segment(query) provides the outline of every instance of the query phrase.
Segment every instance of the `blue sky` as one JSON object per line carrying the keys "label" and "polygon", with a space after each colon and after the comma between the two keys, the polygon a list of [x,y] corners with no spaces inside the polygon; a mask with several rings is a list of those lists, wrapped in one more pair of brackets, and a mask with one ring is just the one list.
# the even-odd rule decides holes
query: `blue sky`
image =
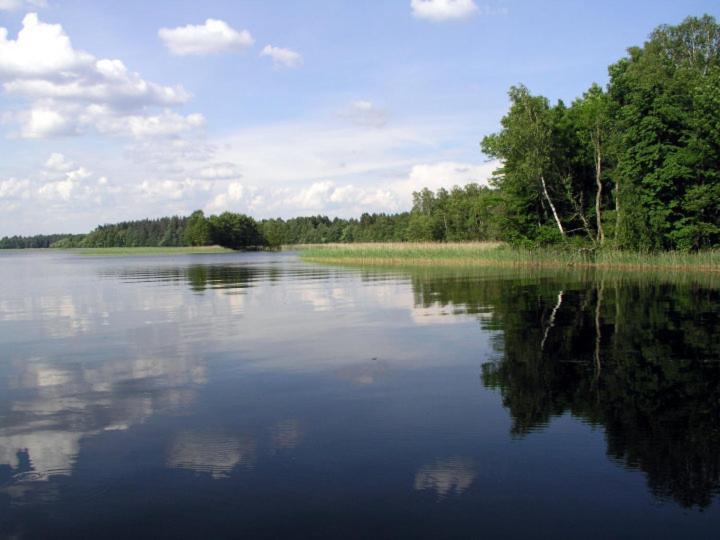
{"label": "blue sky", "polygon": [[479,139],[495,130],[507,106],[507,87],[520,83],[553,99],[573,100],[594,81],[606,83],[607,66],[622,56],[629,45],[641,44],[655,25],[679,23],[686,15],[720,14],[716,0],[605,2],[501,0],[247,1],[162,2],[43,0],[0,0],[0,213],[0,235],[87,231],[99,223],[188,212],[201,207],[209,214],[231,209],[261,217],[324,213],[352,217],[362,212],[407,210],[413,189],[486,181],[494,166],[479,152]]}

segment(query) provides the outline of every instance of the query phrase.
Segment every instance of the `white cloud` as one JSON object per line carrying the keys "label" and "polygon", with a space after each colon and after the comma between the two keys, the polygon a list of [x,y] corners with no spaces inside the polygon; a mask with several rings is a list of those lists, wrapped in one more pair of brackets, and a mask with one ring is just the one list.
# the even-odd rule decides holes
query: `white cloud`
{"label": "white cloud", "polygon": [[225,179],[238,178],[242,177],[238,166],[233,163],[215,163],[202,168],[199,172],[199,174],[202,178],[211,179]]}
{"label": "white cloud", "polygon": [[345,119],[357,125],[380,128],[386,125],[388,121],[388,114],[386,110],[378,107],[370,101],[364,100],[356,100],[352,104],[340,113],[340,117]]}
{"label": "white cloud", "polygon": [[152,181],[143,181],[139,187],[139,192],[144,196],[159,199],[174,199],[176,200],[185,198],[200,192],[209,192],[213,184],[209,181],[189,179],[181,181],[172,180]]}
{"label": "white cloud", "polygon": [[203,126],[205,122],[203,115],[195,113],[185,116],[166,110],[162,114],[149,116],[137,115],[122,117],[118,119],[110,118],[107,123],[101,123],[97,126],[101,132],[114,133],[129,133],[138,138],[150,136],[160,136],[173,135],[194,129]]}
{"label": "white cloud", "polygon": [[411,0],[411,7],[413,16],[420,18],[436,21],[441,21],[467,18],[478,12],[478,7],[473,0]]}
{"label": "white cloud", "polygon": [[162,27],[157,33],[171,53],[178,55],[200,55],[225,51],[242,50],[251,46],[255,42],[250,33],[246,30],[237,31],[221,20],[213,19],[207,19],[203,25],[189,25],[171,29]]}
{"label": "white cloud", "polygon": [[[472,140],[478,129],[469,116],[415,118],[411,124],[401,118],[382,129],[368,129],[326,112],[325,120],[296,121],[237,129],[233,134],[207,140],[201,137],[203,131],[190,127],[182,137],[145,137],[134,140],[124,153],[101,148],[80,160],[66,151],[63,156],[46,154],[34,166],[12,170],[12,183],[5,177],[0,208],[12,210],[4,234],[44,232],[48,230],[85,231],[103,223],[154,216],[188,214],[199,207],[211,214],[229,210],[247,213],[257,217],[287,217],[320,213],[332,216],[358,217],[364,212],[390,212],[410,210],[413,192],[427,186],[432,189],[475,182],[483,183],[497,164],[484,162]],[[120,122],[115,114],[79,108],[81,122],[93,122],[97,130],[114,130],[132,135],[128,113]],[[149,128],[142,121],[135,126],[138,136]],[[82,178],[79,169],[100,173]],[[18,183],[28,177],[30,184]],[[102,176],[112,179],[101,183]]]}
{"label": "white cloud", "polygon": [[55,152],[51,154],[45,164],[45,168],[51,171],[65,172],[71,169],[74,165],[72,162],[67,160],[63,154]]}
{"label": "white cloud", "polygon": [[[49,179],[38,187],[37,194],[42,198],[53,201],[77,202],[81,200],[98,202],[101,198],[101,192],[107,184],[107,179],[103,177],[97,177],[93,172],[82,166],[74,167],[71,162],[67,162],[61,154],[53,154],[46,163],[47,171],[45,175]],[[64,170],[58,179],[58,170],[47,166],[48,163],[56,168],[60,164]]]}
{"label": "white cloud", "polygon": [[30,101],[27,109],[12,111],[6,115],[20,124],[20,136],[24,138],[41,138],[64,135],[81,134],[93,129],[101,133],[132,135],[138,137],[173,134],[200,126],[204,122],[200,114],[184,116],[166,111],[158,115],[149,111],[153,107],[170,107],[186,103],[191,95],[181,86],[167,86],[147,81],[137,73],[130,71],[119,59],[98,59],[87,52],[76,50],[60,25],[41,22],[36,14],[32,13],[25,16],[16,40],[8,39],[7,29],[0,27],[0,79],[5,93]]}
{"label": "white cloud", "polygon": [[244,196],[255,191],[254,189],[249,189],[239,182],[230,182],[227,187],[225,192],[217,194],[206,207],[207,210],[211,212],[220,212],[231,209],[237,209],[238,203],[243,200]]}
{"label": "white cloud", "polygon": [[104,59],[85,66],[86,72],[73,74],[65,72],[60,75],[61,79],[52,79],[28,78],[18,78],[4,83],[3,88],[9,94],[19,95],[31,99],[81,100],[110,103],[125,108],[148,105],[168,106],[184,104],[189,98],[189,94],[181,87],[173,87],[163,86],[143,80],[138,73],[129,72],[121,61]]}
{"label": "white cloud", "polygon": [[492,173],[499,165],[497,161],[480,164],[474,164],[446,161],[413,165],[407,176],[392,183],[390,187],[398,193],[405,207],[410,204],[412,193],[427,187],[434,191],[441,188],[449,189],[455,186],[462,186],[472,183],[487,185]]}
{"label": "white cloud", "polygon": [[265,215],[297,215],[309,213],[322,213],[339,214],[346,216],[359,215],[363,212],[390,212],[399,210],[397,194],[389,189],[376,187],[364,188],[348,184],[338,186],[334,181],[324,180],[299,188],[277,188],[269,187],[261,189],[236,182],[229,183],[224,191],[217,194],[205,208],[210,213],[228,210],[251,212],[259,212]]}
{"label": "white cloud", "polygon": [[87,53],[73,49],[70,40],[59,24],[47,24],[39,21],[37,14],[29,13],[23,19],[23,27],[19,32],[16,40],[7,40],[7,28],[0,28],[0,77],[16,76],[27,77],[39,77],[87,67],[93,62],[93,57]]}
{"label": "white cloud", "polygon": [[[496,165],[483,163],[477,145],[464,143],[476,132],[473,123],[457,117],[421,119],[412,124],[398,122],[383,129],[361,129],[353,125],[333,124],[326,122],[292,122],[238,130],[234,134],[215,141],[216,160],[242,164],[245,183],[266,187],[306,187],[314,183],[330,180],[340,186],[351,184],[362,187],[374,185],[387,187],[401,181],[428,182],[432,188],[455,183],[467,183],[467,179],[483,180]],[[463,155],[463,159],[455,159],[459,150],[466,148],[477,157],[476,163],[471,157]]]}
{"label": "white cloud", "polygon": [[[335,206],[345,209],[352,208],[351,214],[358,214],[364,211],[374,212],[379,211],[397,211],[399,207],[397,194],[389,189],[381,187],[370,187],[366,188],[348,184],[339,187],[330,182],[322,204],[318,209],[326,210]],[[312,193],[313,186],[305,192]],[[315,193],[316,197],[320,193]],[[314,200],[311,196],[310,200]]]}
{"label": "white cloud", "polygon": [[302,56],[295,51],[285,48],[277,47],[267,44],[260,53],[260,56],[266,56],[272,58],[274,67],[285,67],[292,68],[301,66],[303,62]]}
{"label": "white cloud", "polygon": [[21,111],[16,117],[21,121],[21,137],[31,139],[73,134],[77,132],[77,127],[65,116],[57,110],[53,109],[51,104],[39,104],[34,107],[25,111]]}
{"label": "white cloud", "polygon": [[[190,170],[194,171],[199,167],[205,167],[214,157],[217,148],[198,137],[188,137],[186,138],[170,138],[140,139],[125,149],[125,158],[134,163],[139,164],[153,172],[168,173],[175,173],[186,176]],[[209,178],[200,172],[198,176]]]}
{"label": "white cloud", "polygon": [[48,6],[46,0],[0,0],[0,11],[13,11],[26,8],[39,8]]}
{"label": "white cloud", "polygon": [[479,165],[455,162],[439,162],[428,164],[418,164],[410,167],[406,175],[398,177],[380,185],[361,186],[351,183],[339,183],[327,179],[296,187],[275,187],[269,186],[262,188],[231,182],[204,207],[210,213],[227,210],[254,212],[263,216],[286,216],[321,213],[346,217],[357,216],[364,212],[394,212],[411,209],[412,193],[426,187],[433,190],[475,183],[486,185],[491,174],[498,164],[494,162]]}
{"label": "white cloud", "polygon": [[26,179],[19,179],[12,178],[0,181],[0,199],[10,199],[23,198],[27,197],[28,193],[29,181]]}

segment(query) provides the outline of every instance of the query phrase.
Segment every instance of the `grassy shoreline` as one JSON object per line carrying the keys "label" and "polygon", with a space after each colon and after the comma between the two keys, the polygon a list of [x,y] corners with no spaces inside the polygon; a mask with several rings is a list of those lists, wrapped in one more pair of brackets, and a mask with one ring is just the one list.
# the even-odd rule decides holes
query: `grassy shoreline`
{"label": "grassy shoreline", "polygon": [[563,268],[572,267],[603,268],[621,270],[653,270],[658,269],[682,271],[720,272],[720,250],[695,253],[676,252],[642,253],[608,250],[589,251],[553,248],[531,249],[514,248],[500,243],[482,243],[388,243],[366,244],[334,244],[303,246],[300,253],[303,260],[328,263],[375,266],[475,266]]}

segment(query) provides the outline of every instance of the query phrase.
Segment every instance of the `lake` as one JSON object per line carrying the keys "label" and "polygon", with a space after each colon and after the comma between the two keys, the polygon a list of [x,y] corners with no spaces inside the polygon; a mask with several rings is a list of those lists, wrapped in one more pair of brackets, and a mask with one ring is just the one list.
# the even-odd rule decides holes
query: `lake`
{"label": "lake", "polygon": [[56,251],[0,252],[0,535],[15,537],[317,537],[614,538],[717,537],[720,520],[720,280],[717,275],[682,276],[498,269],[355,269],[304,263],[294,253],[274,253],[123,257],[90,257]]}

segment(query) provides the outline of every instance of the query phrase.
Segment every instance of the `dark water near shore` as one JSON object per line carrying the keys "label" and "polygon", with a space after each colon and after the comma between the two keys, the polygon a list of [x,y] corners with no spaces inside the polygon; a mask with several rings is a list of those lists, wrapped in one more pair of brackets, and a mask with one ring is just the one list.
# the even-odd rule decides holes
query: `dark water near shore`
{"label": "dark water near shore", "polygon": [[304,264],[291,254],[240,254],[93,258],[54,252],[0,253],[0,537],[225,537],[716,538],[720,527],[720,288],[711,278],[494,270],[362,270]]}

